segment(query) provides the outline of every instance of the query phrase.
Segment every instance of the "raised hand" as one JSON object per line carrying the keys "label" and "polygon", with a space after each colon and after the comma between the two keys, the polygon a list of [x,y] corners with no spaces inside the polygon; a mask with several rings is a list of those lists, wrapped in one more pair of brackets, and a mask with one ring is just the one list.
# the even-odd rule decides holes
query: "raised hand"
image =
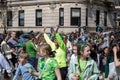
{"label": "raised hand", "polygon": [[32,75],[33,69],[32,71],[32,67],[29,67],[29,73],[31,73]]}
{"label": "raised hand", "polygon": [[113,47],[113,52],[116,53],[117,53],[117,47],[115,47],[117,46]]}
{"label": "raised hand", "polygon": [[45,32],[46,31],[46,27],[44,26],[43,25],[42,31]]}
{"label": "raised hand", "polygon": [[73,75],[72,80],[79,80],[79,77],[75,76],[74,77]]}
{"label": "raised hand", "polygon": [[72,80],[79,80],[79,74],[77,73],[75,73],[72,78]]}
{"label": "raised hand", "polygon": [[55,25],[54,27],[54,31],[57,32],[58,30],[58,25]]}

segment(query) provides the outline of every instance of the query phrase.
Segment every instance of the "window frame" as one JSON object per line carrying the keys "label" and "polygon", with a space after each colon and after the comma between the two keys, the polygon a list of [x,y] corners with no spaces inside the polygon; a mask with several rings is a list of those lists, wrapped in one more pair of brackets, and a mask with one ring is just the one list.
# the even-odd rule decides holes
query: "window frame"
{"label": "window frame", "polygon": [[[19,10],[19,26],[24,26],[25,24],[25,19],[23,19],[25,18],[25,14],[24,10]],[[22,14],[23,12],[24,17],[22,19],[21,17],[20,19],[20,14]],[[21,24],[21,21],[23,21],[23,24]]]}
{"label": "window frame", "polygon": [[[35,20],[36,26],[42,26],[42,9],[36,9],[36,17],[35,15],[36,21]],[[38,18],[37,16],[37,12],[41,12],[41,18]],[[41,21],[41,24],[37,22],[40,21]]]}
{"label": "window frame", "polygon": [[96,26],[99,25],[100,21],[100,10],[96,10]]}
{"label": "window frame", "polygon": [[[80,27],[81,25],[81,8],[71,8],[71,9],[70,22],[71,27],[72,26],[76,26]],[[72,15],[72,11],[75,9],[78,9],[79,11],[79,17],[72,17],[73,13]],[[77,22],[72,22],[75,21]]]}
{"label": "window frame", "polygon": [[88,8],[86,8],[86,20],[85,23],[86,21],[86,26],[88,26]]}
{"label": "window frame", "polygon": [[[64,26],[64,8],[59,8],[59,24],[60,26]],[[63,16],[61,17],[62,14],[60,13],[63,12]]]}
{"label": "window frame", "polygon": [[13,16],[12,11],[7,11],[7,26],[12,26],[12,21],[13,23],[12,18],[12,14]]}
{"label": "window frame", "polygon": [[0,10],[0,19],[2,19],[2,12]]}
{"label": "window frame", "polygon": [[107,11],[104,11],[104,26],[107,26],[107,13],[108,15]]}

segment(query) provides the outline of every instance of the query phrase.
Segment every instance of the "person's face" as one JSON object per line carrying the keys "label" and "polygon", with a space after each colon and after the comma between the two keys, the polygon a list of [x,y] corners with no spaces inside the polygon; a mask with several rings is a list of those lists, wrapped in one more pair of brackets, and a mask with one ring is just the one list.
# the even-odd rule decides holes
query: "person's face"
{"label": "person's face", "polygon": [[19,63],[24,64],[26,61],[27,60],[21,57],[19,57]]}
{"label": "person's face", "polygon": [[81,51],[81,54],[86,58],[88,58],[90,55],[90,48],[91,47],[87,46],[82,50],[84,51]]}
{"label": "person's face", "polygon": [[107,48],[106,49],[105,47],[104,52],[106,55],[109,53],[109,49]]}
{"label": "person's face", "polygon": [[73,53],[76,54],[77,54],[77,46],[73,46]]}
{"label": "person's face", "polygon": [[39,48],[38,55],[41,57],[45,57],[46,56],[46,52],[40,49]]}
{"label": "person's face", "polygon": [[112,35],[110,39],[113,40],[114,40],[114,36]]}
{"label": "person's face", "polygon": [[15,38],[16,37],[16,33],[14,32],[12,32],[11,35],[12,38]]}
{"label": "person's face", "polygon": [[22,47],[18,47],[18,51],[22,51],[24,49]]}

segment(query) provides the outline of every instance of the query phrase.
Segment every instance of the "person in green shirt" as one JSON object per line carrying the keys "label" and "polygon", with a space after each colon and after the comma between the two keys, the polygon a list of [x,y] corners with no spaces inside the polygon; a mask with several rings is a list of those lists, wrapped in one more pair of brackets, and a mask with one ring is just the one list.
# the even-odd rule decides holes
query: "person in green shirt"
{"label": "person in green shirt", "polygon": [[44,37],[46,42],[51,46],[52,50],[53,51],[57,52],[55,53],[55,57],[53,57],[57,60],[59,67],[62,78],[62,80],[65,80],[66,79],[67,71],[67,65],[66,61],[67,59],[66,54],[67,50],[66,52],[67,48],[66,50],[66,45],[63,40],[61,36],[58,32],[58,26],[56,26],[52,29],[54,29],[55,38],[54,41],[51,41],[49,37],[45,32],[45,28],[46,29],[45,27],[43,31],[44,31]]}
{"label": "person in green shirt", "polygon": [[51,48],[49,44],[45,43],[41,45],[40,46],[38,49],[38,54],[40,57],[38,61],[38,71],[40,72],[34,72],[30,71],[30,74],[31,72],[34,76],[35,75],[39,77],[39,79],[44,80],[57,80],[55,79],[59,80],[63,80],[61,78],[61,74],[60,73],[58,64],[56,60],[57,59],[52,58],[54,57],[54,53],[53,53]]}
{"label": "person in green shirt", "polygon": [[30,34],[30,40],[26,42],[25,49],[26,47],[26,52],[29,54],[30,58],[29,57],[29,62],[33,67],[37,67],[35,66],[36,58],[37,49],[34,42],[35,38],[33,34]]}
{"label": "person in green shirt", "polygon": [[91,58],[90,57],[90,46],[85,42],[84,42],[80,44],[79,50],[79,54],[77,56],[79,57],[72,59],[71,58],[70,64],[68,70],[68,76],[69,80],[97,80],[100,74],[100,71],[98,70],[96,62]]}

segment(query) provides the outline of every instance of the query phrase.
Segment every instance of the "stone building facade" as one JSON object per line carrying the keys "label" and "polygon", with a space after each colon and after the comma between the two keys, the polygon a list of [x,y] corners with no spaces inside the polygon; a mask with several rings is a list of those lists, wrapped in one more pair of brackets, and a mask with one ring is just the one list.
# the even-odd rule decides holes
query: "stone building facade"
{"label": "stone building facade", "polygon": [[[69,32],[77,30],[82,27],[87,25],[87,29],[90,31],[95,31],[96,27],[96,25],[101,24],[105,30],[111,28],[113,28],[115,25],[115,20],[114,22],[117,13],[114,7],[115,1],[116,0],[107,0],[107,3],[106,0],[101,0],[98,2],[96,2],[96,0],[57,0],[7,0],[6,12],[5,10],[4,12],[6,15],[5,17],[4,15],[5,20],[3,20],[3,18],[4,17],[0,17],[0,26],[4,28],[4,26],[6,26],[7,30],[18,30],[29,31],[33,30],[34,31],[38,31],[42,30],[43,26],[47,27],[47,31],[49,32],[50,27],[52,27],[56,25],[60,25],[60,31]],[[1,7],[1,9],[0,16],[3,14],[3,11]],[[7,24],[3,25],[3,21]]]}

